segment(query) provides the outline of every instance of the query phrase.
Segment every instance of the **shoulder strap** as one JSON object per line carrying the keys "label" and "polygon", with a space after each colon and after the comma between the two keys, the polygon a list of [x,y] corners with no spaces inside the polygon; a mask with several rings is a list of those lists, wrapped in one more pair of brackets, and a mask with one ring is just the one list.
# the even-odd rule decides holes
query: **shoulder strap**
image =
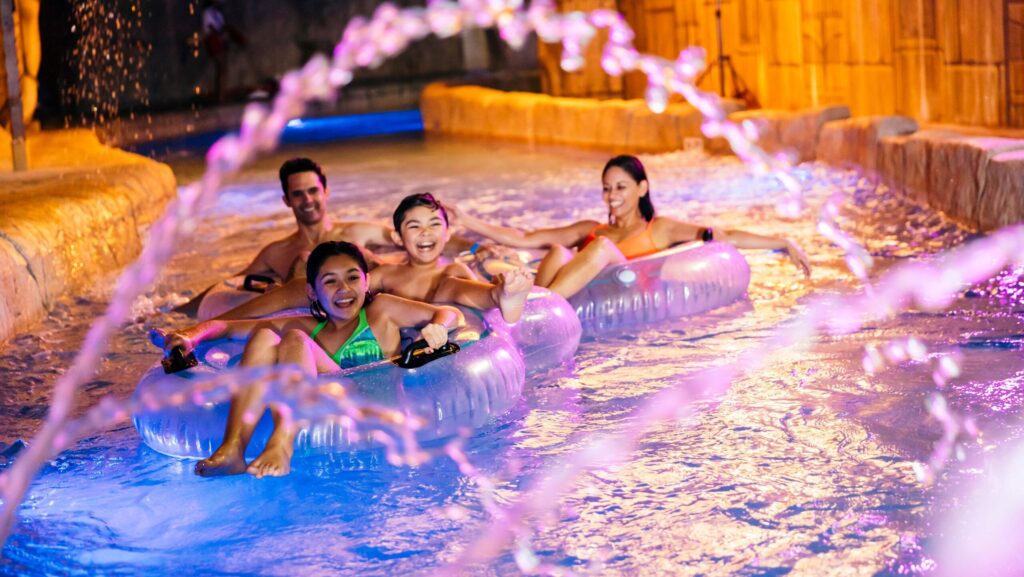
{"label": "shoulder strap", "polygon": [[324,320],[318,323],[318,324],[310,334],[310,338],[313,339],[317,336],[326,325],[328,321]]}

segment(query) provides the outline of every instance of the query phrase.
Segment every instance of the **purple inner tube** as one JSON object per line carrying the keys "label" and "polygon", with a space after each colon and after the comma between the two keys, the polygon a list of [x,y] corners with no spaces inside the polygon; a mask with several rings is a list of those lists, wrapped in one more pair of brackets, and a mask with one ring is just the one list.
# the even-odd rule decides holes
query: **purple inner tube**
{"label": "purple inner tube", "polygon": [[750,280],[750,269],[745,259],[732,244],[721,242],[698,242],[687,244],[605,269],[581,291],[568,299],[580,320],[584,335],[594,335],[608,330],[699,314],[734,302],[745,295]]}
{"label": "purple inner tube", "polygon": [[[525,379],[525,368],[520,351],[504,334],[490,330],[479,316],[467,315],[467,325],[451,338],[463,348],[456,354],[442,358],[415,369],[403,369],[385,361],[343,371],[343,376],[324,374],[319,379],[324,382],[340,381],[349,397],[417,417],[423,424],[415,434],[420,443],[441,438],[479,426],[509,410],[520,398]],[[133,416],[133,422],[147,446],[161,453],[179,458],[203,458],[209,456],[223,439],[229,404],[226,400],[218,403],[185,403],[173,406],[139,410]],[[203,345],[196,350],[199,366],[167,376],[159,363],[146,372],[135,391],[134,398],[145,408],[147,398],[192,398],[190,391],[199,379],[213,376],[236,365],[244,348],[244,342],[222,340]],[[344,425],[342,419],[326,414],[298,432],[295,443],[295,455],[346,452],[378,447],[380,443],[366,430]],[[264,414],[254,433],[246,454],[252,458],[261,452],[271,431],[269,412]]]}

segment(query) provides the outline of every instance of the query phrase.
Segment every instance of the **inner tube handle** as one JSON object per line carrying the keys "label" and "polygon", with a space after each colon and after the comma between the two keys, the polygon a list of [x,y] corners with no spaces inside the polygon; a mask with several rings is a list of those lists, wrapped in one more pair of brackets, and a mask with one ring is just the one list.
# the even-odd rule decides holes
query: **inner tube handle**
{"label": "inner tube handle", "polygon": [[394,363],[401,368],[411,369],[420,367],[428,363],[441,358],[455,354],[461,350],[458,344],[450,341],[439,347],[430,353],[419,352],[430,347],[426,341],[421,339],[412,343],[405,348]]}
{"label": "inner tube handle", "polygon": [[257,274],[250,274],[245,276],[243,283],[243,290],[251,292],[264,293],[277,282],[274,279],[268,276]]}
{"label": "inner tube handle", "polygon": [[186,353],[182,346],[176,347],[164,358],[161,361],[165,374],[174,374],[188,369],[197,366],[199,362],[195,355],[194,351]]}

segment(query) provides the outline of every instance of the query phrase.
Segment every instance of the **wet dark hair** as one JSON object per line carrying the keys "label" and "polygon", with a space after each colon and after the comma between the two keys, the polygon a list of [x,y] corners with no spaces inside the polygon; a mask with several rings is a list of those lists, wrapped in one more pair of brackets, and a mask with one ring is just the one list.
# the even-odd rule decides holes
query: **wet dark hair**
{"label": "wet dark hair", "polygon": [[419,193],[409,195],[402,199],[398,206],[393,213],[393,223],[396,231],[400,231],[400,228],[406,213],[413,208],[417,207],[424,206],[441,213],[446,225],[448,224],[448,217],[443,205],[431,193]]}
{"label": "wet dark hair", "polygon": [[326,178],[319,164],[308,158],[300,157],[290,159],[283,163],[279,170],[279,177],[283,194],[288,195],[288,179],[290,175],[306,172],[312,172],[316,173],[322,186],[326,188]]}
{"label": "wet dark hair", "polygon": [[342,255],[351,257],[364,274],[368,274],[368,267],[361,249],[354,244],[343,241],[329,241],[320,244],[312,251],[306,263],[306,280],[310,286],[315,287],[316,278],[326,260],[332,257]]}
{"label": "wet dark hair", "polygon": [[[617,167],[627,172],[634,181],[638,183],[648,180],[644,166],[637,157],[629,155],[619,155],[609,160],[606,164],[602,172],[602,177],[607,173],[610,168]],[[648,192],[639,199],[638,208],[643,218],[648,222],[652,221],[655,217],[655,209],[652,202],[650,194],[650,189],[648,187]]]}

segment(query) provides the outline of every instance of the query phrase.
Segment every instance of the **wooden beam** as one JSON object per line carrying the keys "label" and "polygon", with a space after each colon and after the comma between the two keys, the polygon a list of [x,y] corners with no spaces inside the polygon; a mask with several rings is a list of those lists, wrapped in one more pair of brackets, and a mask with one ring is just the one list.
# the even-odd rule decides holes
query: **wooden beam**
{"label": "wooden beam", "polygon": [[4,62],[7,82],[7,99],[6,106],[10,119],[12,154],[15,171],[23,171],[27,169],[27,156],[25,146],[25,132],[19,67],[13,13],[13,0],[0,0],[0,33],[2,33]]}

